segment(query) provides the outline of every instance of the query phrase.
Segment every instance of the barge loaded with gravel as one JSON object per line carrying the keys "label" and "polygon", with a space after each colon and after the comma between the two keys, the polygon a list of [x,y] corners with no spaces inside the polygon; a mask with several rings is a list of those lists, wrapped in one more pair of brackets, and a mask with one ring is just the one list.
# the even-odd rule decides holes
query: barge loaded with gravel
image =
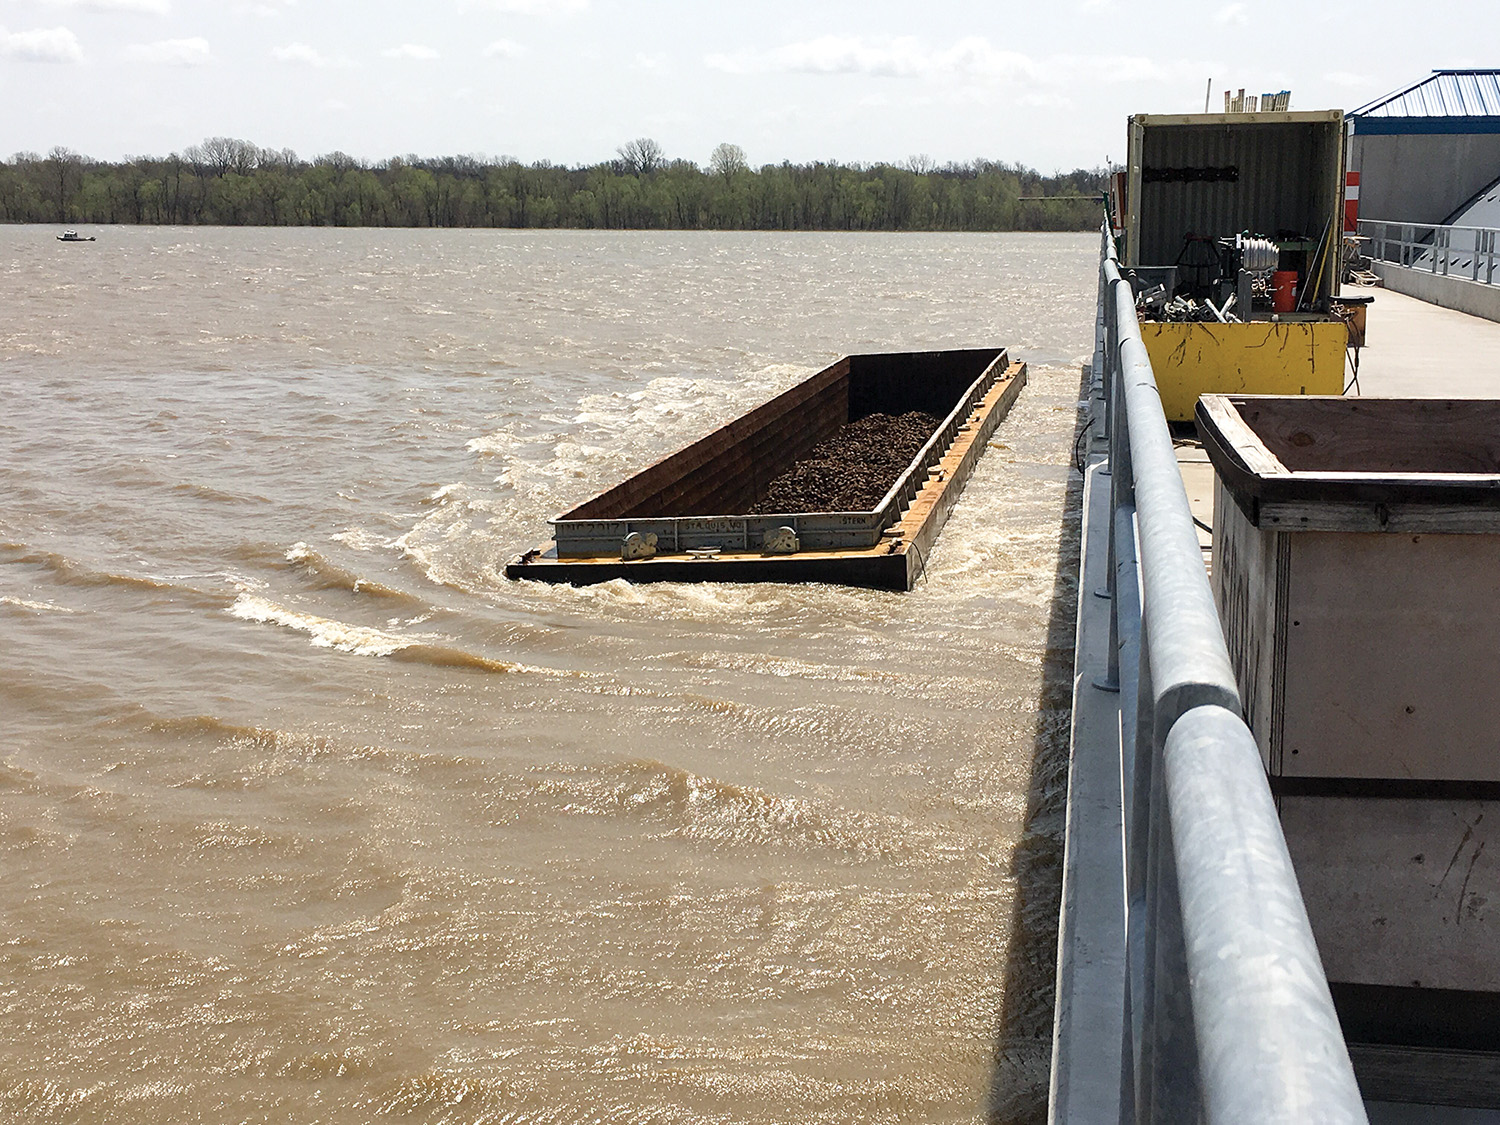
{"label": "barge loaded with gravel", "polygon": [[1026,381],[1025,364],[1013,363],[1003,348],[863,355],[845,357],[765,404],[552,521],[554,543],[521,555],[505,568],[507,577],[581,584],[624,578],[633,581],[812,581],[897,590],[911,589],[940,530],[996,425],[1004,418]]}

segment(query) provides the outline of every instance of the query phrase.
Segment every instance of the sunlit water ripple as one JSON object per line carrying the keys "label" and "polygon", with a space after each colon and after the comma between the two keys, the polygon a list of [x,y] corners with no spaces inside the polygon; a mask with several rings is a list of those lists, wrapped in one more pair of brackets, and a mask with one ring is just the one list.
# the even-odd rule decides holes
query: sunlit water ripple
{"label": "sunlit water ripple", "polygon": [[[1044,941],[1048,896],[1025,885],[1055,865],[1056,748],[1064,737],[1067,568],[1058,569],[1080,364],[1092,345],[1093,235],[638,234],[103,228],[98,243],[63,247],[48,228],[0,227],[0,630],[0,1014],[0,1120],[362,1122],[383,1116],[434,1122],[960,1122],[1034,1118],[1046,1083]],[[546,520],[848,352],[994,345],[1030,362],[1032,382],[996,435],[912,594],[761,585],[558,588],[503,580],[498,568],[547,536]]]}

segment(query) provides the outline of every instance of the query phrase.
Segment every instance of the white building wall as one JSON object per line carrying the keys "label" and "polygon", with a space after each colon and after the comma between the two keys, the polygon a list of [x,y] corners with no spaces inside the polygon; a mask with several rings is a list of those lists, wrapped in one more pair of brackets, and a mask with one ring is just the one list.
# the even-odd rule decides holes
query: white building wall
{"label": "white building wall", "polygon": [[1500,177],[1500,134],[1476,134],[1365,135],[1356,131],[1349,139],[1348,170],[1360,172],[1360,218],[1431,224],[1441,224],[1475,195]]}

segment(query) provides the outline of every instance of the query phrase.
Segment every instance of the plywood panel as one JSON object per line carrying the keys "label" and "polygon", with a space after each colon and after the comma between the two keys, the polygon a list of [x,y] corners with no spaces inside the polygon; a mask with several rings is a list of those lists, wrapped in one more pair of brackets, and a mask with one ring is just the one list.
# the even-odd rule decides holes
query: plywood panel
{"label": "plywood panel", "polygon": [[1278,602],[1279,557],[1285,554],[1286,533],[1267,532],[1253,526],[1231,498],[1222,481],[1216,479],[1213,548],[1211,571],[1212,585],[1244,709],[1244,716],[1261,750],[1263,760],[1271,774],[1281,773],[1280,742],[1274,735],[1279,729],[1281,673],[1283,662],[1281,621],[1286,607]]}
{"label": "plywood panel", "polygon": [[1285,532],[1290,548],[1285,626],[1283,769],[1286,776],[1500,781],[1500,580],[1500,537],[1462,534],[1421,535]]}
{"label": "plywood panel", "polygon": [[1500,474],[1500,400],[1307,398],[1298,400],[1246,398],[1230,399],[1238,415],[1271,454],[1290,471],[1350,472],[1377,476],[1385,473],[1472,474]]}
{"label": "plywood panel", "polygon": [[1486,991],[1500,988],[1500,838],[1500,802],[1312,797],[1281,798],[1282,825],[1325,970],[1330,980],[1362,984]]}

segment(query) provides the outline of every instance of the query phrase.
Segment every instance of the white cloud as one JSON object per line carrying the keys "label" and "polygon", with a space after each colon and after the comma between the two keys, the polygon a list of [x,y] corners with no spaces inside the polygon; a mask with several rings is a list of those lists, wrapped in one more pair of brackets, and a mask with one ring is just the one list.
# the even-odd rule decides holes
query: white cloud
{"label": "white cloud", "polygon": [[1211,66],[1200,61],[1157,62],[1140,56],[1098,56],[1060,55],[1038,58],[998,47],[982,37],[968,37],[945,47],[932,47],[913,37],[879,39],[845,36],[825,36],[768,50],[709,55],[704,60],[706,67],[732,74],[753,74],[782,72],[918,79],[951,83],[957,78],[983,84],[1057,85],[1088,77],[1103,83],[1173,82],[1213,72]]}
{"label": "white cloud", "polygon": [[201,37],[165,40],[147,44],[135,44],[126,48],[126,57],[136,61],[158,64],[182,66],[198,66],[212,61],[209,43]]}
{"label": "white cloud", "polygon": [[1062,77],[1072,80],[1084,75],[1092,76],[1105,85],[1146,82],[1169,83],[1206,80],[1209,75],[1223,68],[1219,64],[1200,60],[1175,60],[1159,62],[1139,56],[1123,56],[1060,56],[1047,60],[1047,69],[1057,71]]}
{"label": "white cloud", "polygon": [[1217,13],[1215,18],[1218,23],[1226,25],[1245,26],[1249,24],[1249,17],[1246,4],[1237,2],[1228,4]]}
{"label": "white cloud", "polygon": [[1336,87],[1356,89],[1366,88],[1374,85],[1376,80],[1370,76],[1343,71],[1338,71],[1323,75],[1324,81]]}
{"label": "white cloud", "polygon": [[460,10],[480,9],[499,12],[505,14],[529,16],[573,16],[588,10],[590,0],[461,0]]}
{"label": "white cloud", "polygon": [[243,0],[234,7],[237,13],[266,18],[279,16],[287,8],[295,5],[298,0]]}
{"label": "white cloud", "polygon": [[515,58],[524,53],[524,48],[510,39],[500,39],[492,42],[483,48],[482,55],[486,57],[494,57]]}
{"label": "white cloud", "polygon": [[273,48],[270,55],[278,61],[321,68],[343,67],[353,65],[350,60],[342,56],[336,57],[326,56],[311,46],[301,42],[294,42],[284,46]]}
{"label": "white cloud", "polygon": [[657,70],[663,67],[667,60],[667,55],[660,53],[637,52],[634,57],[633,66],[637,69],[650,71]]}
{"label": "white cloud", "polygon": [[436,60],[440,57],[438,51],[428,46],[406,43],[397,47],[386,49],[381,52],[382,56],[387,58],[426,61]]}
{"label": "white cloud", "polygon": [[168,15],[170,8],[170,0],[45,0],[54,6],[101,12],[130,12],[160,15]]}
{"label": "white cloud", "polygon": [[74,33],[68,28],[60,27],[12,33],[0,26],[0,56],[24,61],[62,63],[79,63],[83,61],[83,51]]}
{"label": "white cloud", "polygon": [[860,37],[830,35],[778,47],[766,52],[743,51],[732,54],[711,54],[704,61],[709,68],[733,74],[792,72],[823,74],[857,74],[882,77],[932,77],[960,72],[997,76],[1008,74],[1024,78],[1038,77],[1038,67],[1028,56],[995,48],[982,38],[966,38],[945,49],[932,49],[913,37],[866,40]]}

